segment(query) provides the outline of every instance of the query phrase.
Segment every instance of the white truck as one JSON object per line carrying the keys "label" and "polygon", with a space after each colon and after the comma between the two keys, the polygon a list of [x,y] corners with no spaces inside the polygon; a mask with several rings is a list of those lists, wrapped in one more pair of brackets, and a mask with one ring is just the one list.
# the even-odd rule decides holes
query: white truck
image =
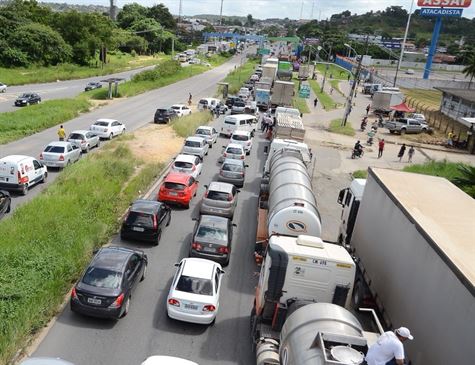
{"label": "white truck", "polygon": [[304,141],[305,133],[305,129],[302,118],[298,115],[291,113],[276,113],[275,117],[275,121],[273,129],[273,138],[289,139],[297,141],[302,142]]}
{"label": "white truck", "polygon": [[265,163],[264,168],[264,177],[269,173],[271,161],[275,158],[277,153],[283,154],[289,151],[295,151],[296,154],[301,156],[302,161],[306,166],[309,170],[313,155],[311,149],[305,143],[289,139],[274,138],[269,146],[265,146],[264,151],[268,156]]}
{"label": "white truck", "polygon": [[292,106],[292,100],[294,93],[294,83],[291,81],[275,81],[272,90],[271,100],[271,104],[275,107],[276,106]]}
{"label": "white truck", "polygon": [[444,178],[384,169],[370,168],[367,180],[353,181],[350,187],[341,191],[338,200],[343,207],[339,240],[351,253],[358,264],[353,294],[353,301],[357,307],[361,305],[374,305],[380,313],[387,327],[407,326],[416,339],[405,343],[407,356],[413,365],[424,365],[473,364],[475,357],[475,236],[475,200]]}
{"label": "white truck", "polygon": [[305,64],[301,64],[299,68],[298,77],[299,80],[307,80],[307,79],[312,77],[314,71],[314,67],[313,65]]}
{"label": "white truck", "polygon": [[278,64],[270,64],[266,63],[266,64],[262,66],[262,74],[261,79],[263,78],[269,80],[271,80],[271,85],[274,80],[275,80],[278,66]]}
{"label": "white truck", "polygon": [[375,114],[381,113],[383,114],[387,114],[391,111],[391,107],[397,105],[401,104],[404,100],[404,95],[399,91],[389,91],[384,90],[382,91],[378,91],[374,92],[372,101],[371,108]]}
{"label": "white truck", "polygon": [[270,91],[271,90],[267,89],[256,88],[255,93],[255,100],[257,108],[261,110],[267,110],[270,104]]}

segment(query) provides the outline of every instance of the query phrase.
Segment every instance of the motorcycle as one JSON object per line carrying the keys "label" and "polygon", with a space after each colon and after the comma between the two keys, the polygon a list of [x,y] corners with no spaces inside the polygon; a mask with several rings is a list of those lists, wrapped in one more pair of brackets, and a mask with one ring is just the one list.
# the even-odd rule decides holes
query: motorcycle
{"label": "motorcycle", "polygon": [[366,120],[363,120],[360,126],[360,130],[363,131],[365,131],[367,124]]}
{"label": "motorcycle", "polygon": [[372,146],[373,144],[373,137],[369,137],[367,141],[367,145]]}
{"label": "motorcycle", "polygon": [[360,149],[356,149],[354,148],[352,152],[351,158],[353,159],[358,158],[359,158],[363,157],[364,153],[363,149],[362,148]]}

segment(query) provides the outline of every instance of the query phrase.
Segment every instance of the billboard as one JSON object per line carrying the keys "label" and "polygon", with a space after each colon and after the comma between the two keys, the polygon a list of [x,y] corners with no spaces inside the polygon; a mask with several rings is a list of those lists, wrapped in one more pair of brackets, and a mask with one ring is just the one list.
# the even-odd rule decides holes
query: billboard
{"label": "billboard", "polygon": [[461,17],[462,15],[463,9],[445,8],[422,8],[420,12],[421,17],[422,16],[438,16]]}
{"label": "billboard", "polygon": [[470,7],[472,0],[418,0],[418,6],[429,7],[438,7],[451,8],[449,7],[456,8],[466,8]]}

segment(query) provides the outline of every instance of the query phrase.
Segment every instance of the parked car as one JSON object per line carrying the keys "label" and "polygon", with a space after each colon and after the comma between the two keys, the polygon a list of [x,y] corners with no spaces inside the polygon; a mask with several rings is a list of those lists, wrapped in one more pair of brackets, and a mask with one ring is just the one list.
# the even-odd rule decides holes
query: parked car
{"label": "parked car", "polygon": [[223,146],[224,150],[221,158],[221,162],[225,160],[226,159],[231,159],[244,160],[246,154],[243,147],[239,144],[234,143],[230,143],[226,146]]}
{"label": "parked car", "polygon": [[183,258],[179,264],[175,264],[177,268],[169,292],[167,299],[167,314],[171,319],[200,324],[214,324],[219,308],[219,298],[221,287],[221,283],[224,272],[219,264],[209,260],[194,258]]}
{"label": "parked car", "polygon": [[114,137],[125,133],[126,128],[125,125],[116,120],[103,118],[98,120],[92,125],[91,125],[89,129],[101,138],[107,139],[111,139]]}
{"label": "parked car", "polygon": [[77,130],[70,133],[68,137],[67,141],[81,149],[82,152],[88,152],[91,148],[100,146],[100,140],[99,136],[90,131],[86,130]]}
{"label": "parked car", "polygon": [[242,99],[237,96],[229,95],[231,96],[228,96],[225,102],[225,104],[228,108],[232,108],[232,107],[236,101],[240,101],[245,102]]}
{"label": "parked car", "polygon": [[203,164],[202,165],[202,161],[199,156],[184,154],[179,154],[175,159],[171,167],[171,171],[183,173],[190,175],[197,179],[201,173]]}
{"label": "parked car", "polygon": [[415,119],[424,123],[426,123],[426,119],[424,114],[418,113],[414,113],[410,115],[409,114],[409,118]]}
{"label": "parked car", "polygon": [[33,104],[39,104],[41,101],[41,97],[36,93],[24,93],[15,100],[15,106],[27,106]]}
{"label": "parked car", "polygon": [[198,105],[198,110],[214,109],[215,106],[219,103],[220,103],[220,100],[216,98],[203,98],[199,100]]}
{"label": "parked car", "polygon": [[430,130],[429,126],[425,123],[419,120],[415,119],[404,118],[400,118],[400,119],[393,121],[386,122],[385,126],[389,131],[391,133],[398,133],[402,135],[408,133],[416,133],[429,132]]}
{"label": "parked car", "polygon": [[204,185],[207,189],[201,202],[200,210],[200,214],[222,216],[231,219],[233,219],[235,209],[237,205],[237,199],[239,190],[233,185],[228,183],[212,181],[209,186]]}
{"label": "parked car", "polygon": [[102,88],[102,83],[98,82],[88,82],[85,88],[85,91],[88,91],[100,88]]}
{"label": "parked car", "polygon": [[193,58],[189,60],[189,64],[200,64],[201,62],[201,60],[197,58]]}
{"label": "parked car", "polygon": [[81,149],[75,145],[69,142],[65,141],[55,141],[48,144],[40,155],[40,160],[44,165],[48,167],[52,167],[63,168],[70,164],[78,161],[81,155]]}
{"label": "parked car", "polygon": [[233,225],[230,219],[223,217],[211,215],[201,215],[197,221],[190,246],[190,257],[197,257],[212,260],[217,262],[224,266],[228,265],[231,254],[231,250],[233,230]]}
{"label": "parked car", "polygon": [[199,137],[204,138],[209,145],[210,149],[212,146],[215,142],[216,143],[218,137],[218,133],[214,127],[208,126],[200,126],[196,129],[195,134],[195,136]]}
{"label": "parked car", "polygon": [[198,365],[197,363],[187,360],[180,358],[173,357],[167,356],[150,356],[140,365],[194,365]]}
{"label": "parked car", "polygon": [[46,181],[47,175],[48,175],[47,168],[39,161],[33,157],[21,155],[9,155],[0,159],[0,189],[4,189],[10,191],[19,191],[22,195],[26,195],[29,189],[34,185]]}
{"label": "parked car", "polygon": [[243,160],[225,159],[222,164],[219,173],[218,177],[218,181],[226,182],[234,185],[241,188],[244,184],[245,178],[245,171],[247,166]]}
{"label": "parked car", "polygon": [[179,117],[185,116],[191,114],[191,109],[187,106],[183,104],[176,104],[171,106],[171,108],[175,110],[175,111]]}
{"label": "parked car", "polygon": [[230,143],[233,143],[241,145],[244,149],[246,155],[249,155],[252,148],[252,135],[250,131],[244,130],[240,130],[238,129],[233,132],[230,139]]}
{"label": "parked car", "polygon": [[176,172],[170,172],[165,178],[159,189],[157,200],[161,202],[178,204],[188,208],[191,200],[196,195],[198,187],[198,181],[190,175]]}
{"label": "parked car", "polygon": [[0,83],[0,91],[1,93],[5,93],[7,90],[7,85],[2,83]]}
{"label": "parked car", "polygon": [[201,159],[205,158],[203,157],[208,154],[209,146],[209,145],[206,140],[206,139],[200,137],[194,136],[185,139],[183,148],[182,149],[182,153],[187,154],[195,155],[200,157]]}
{"label": "parked car", "polygon": [[150,200],[143,200],[139,199],[134,202],[129,209],[125,219],[123,221],[120,234],[122,239],[128,239],[142,241],[151,242],[155,245],[159,244],[162,233],[165,227],[169,226],[171,219],[171,209],[163,203]]}
{"label": "parked car", "polygon": [[10,195],[7,191],[1,190],[0,191],[0,219],[3,218],[4,215],[10,212],[11,208],[11,199]]}
{"label": "parked car", "polygon": [[236,100],[231,108],[231,115],[238,114],[244,114],[246,109],[246,104],[244,101],[240,100]]}
{"label": "parked car", "polygon": [[407,69],[405,73],[409,75],[414,75],[415,73],[416,72],[412,69]]}
{"label": "parked car", "polygon": [[259,75],[256,73],[252,75],[251,74],[250,81],[254,82],[259,81],[260,77],[260,75]]}
{"label": "parked car", "polygon": [[155,113],[154,118],[154,123],[167,123],[178,117],[178,115],[175,110],[176,109],[170,108],[158,108]]}
{"label": "parked car", "polygon": [[129,310],[131,296],[139,281],[144,280],[148,261],[146,254],[139,250],[134,250],[123,247],[102,247],[95,255],[78,282],[72,290],[70,302],[71,311],[90,316],[119,319],[127,314]]}

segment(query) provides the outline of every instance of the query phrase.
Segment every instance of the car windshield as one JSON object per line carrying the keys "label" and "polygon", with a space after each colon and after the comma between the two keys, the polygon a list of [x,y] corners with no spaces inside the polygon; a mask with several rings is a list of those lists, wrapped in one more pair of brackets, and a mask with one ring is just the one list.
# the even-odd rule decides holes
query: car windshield
{"label": "car windshield", "polygon": [[211,190],[209,191],[208,192],[206,198],[208,199],[222,201],[228,201],[229,194],[225,192],[215,191]]}
{"label": "car windshield", "polygon": [[198,278],[182,275],[178,281],[176,286],[176,290],[189,293],[204,295],[213,295],[212,281],[208,279]]}
{"label": "car windshield", "polygon": [[180,107],[178,106],[172,106],[172,109],[176,110],[180,110]]}
{"label": "car windshield", "polygon": [[222,169],[224,171],[237,172],[241,172],[243,170],[242,166],[235,164],[223,164]]}
{"label": "car windshield", "polygon": [[100,126],[104,126],[108,127],[109,125],[109,123],[104,121],[99,121],[97,122],[93,125]]}
{"label": "car windshield", "polygon": [[210,135],[211,133],[211,131],[207,129],[197,129],[196,132],[196,134],[205,135]]}
{"label": "car windshield", "polygon": [[189,169],[193,167],[193,164],[189,162],[180,161],[176,161],[174,164],[175,167],[178,168],[184,168]]}
{"label": "car windshield", "polygon": [[236,154],[241,155],[243,153],[242,150],[236,147],[229,147],[226,149],[226,153],[232,154]]}
{"label": "car windshield", "polygon": [[250,138],[246,135],[233,135],[232,138],[233,140],[242,141],[248,141],[249,139]]}
{"label": "car windshield", "polygon": [[185,146],[190,147],[198,147],[199,149],[200,145],[201,147],[200,142],[196,141],[191,141],[187,140],[186,142],[185,140]]}
{"label": "car windshield", "polygon": [[201,239],[203,239],[215,241],[223,241],[227,242],[227,233],[225,229],[224,228],[216,227],[204,226],[200,226],[196,234],[196,238]]}
{"label": "car windshield", "polygon": [[235,107],[245,107],[245,103],[238,101],[237,100],[234,104]]}
{"label": "car windshield", "polygon": [[126,220],[127,225],[139,225],[147,227],[152,227],[153,225],[153,216],[150,214],[139,212],[130,212]]}
{"label": "car windshield", "polygon": [[76,140],[80,140],[84,139],[84,136],[81,134],[76,133],[72,133],[69,135],[69,139]]}
{"label": "car windshield", "polygon": [[121,273],[107,269],[93,267],[89,267],[83,277],[82,282],[88,285],[96,287],[103,288],[115,289],[120,286],[121,278]]}
{"label": "car windshield", "polygon": [[26,98],[30,97],[30,94],[23,94],[19,97],[22,98]]}
{"label": "car windshield", "polygon": [[44,151],[44,152],[55,153],[64,153],[64,147],[60,146],[47,146]]}
{"label": "car windshield", "polygon": [[185,189],[185,185],[179,183],[169,182],[165,182],[164,186],[165,186],[166,189],[175,190],[179,190],[181,191]]}
{"label": "car windshield", "polygon": [[225,119],[224,123],[226,124],[235,125],[236,125],[236,119]]}
{"label": "car windshield", "polygon": [[207,105],[208,103],[208,101],[203,99],[199,101],[199,104]]}

